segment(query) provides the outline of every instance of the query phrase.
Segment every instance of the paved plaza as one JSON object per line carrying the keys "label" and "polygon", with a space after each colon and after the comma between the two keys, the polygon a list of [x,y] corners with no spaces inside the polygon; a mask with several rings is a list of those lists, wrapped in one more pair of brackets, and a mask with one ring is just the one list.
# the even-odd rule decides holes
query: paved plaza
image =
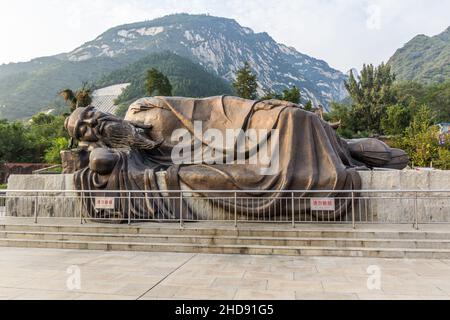
{"label": "paved plaza", "polygon": [[450,299],[450,260],[416,260],[353,258],[261,256],[158,253],[89,251],[16,248],[0,248],[0,299],[179,299],[266,299],[270,300],[287,299]]}

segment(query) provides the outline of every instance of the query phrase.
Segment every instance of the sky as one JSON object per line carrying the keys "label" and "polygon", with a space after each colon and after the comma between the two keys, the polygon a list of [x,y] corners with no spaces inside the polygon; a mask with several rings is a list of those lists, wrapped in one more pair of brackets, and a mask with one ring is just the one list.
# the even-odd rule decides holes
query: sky
{"label": "sky", "polygon": [[250,27],[256,32],[267,32],[278,42],[294,47],[300,52],[326,61],[333,67],[345,72],[352,68],[361,69],[364,62],[378,64],[389,59],[396,51],[417,34],[434,35],[441,33],[450,25],[450,0],[188,0],[10,0],[0,0],[0,64],[12,62],[27,61],[33,58],[52,55],[71,51],[82,44],[93,39],[108,29],[121,24],[153,19],[164,15],[183,12],[219,16],[236,19],[242,26]]}

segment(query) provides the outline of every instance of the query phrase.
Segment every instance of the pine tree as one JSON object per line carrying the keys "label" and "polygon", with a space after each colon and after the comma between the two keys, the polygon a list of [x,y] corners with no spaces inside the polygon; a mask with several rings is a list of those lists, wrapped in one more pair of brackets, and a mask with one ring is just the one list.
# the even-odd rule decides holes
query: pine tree
{"label": "pine tree", "polygon": [[239,69],[237,73],[235,82],[232,84],[235,90],[237,95],[242,98],[254,100],[257,96],[257,87],[258,89],[257,79],[256,75],[252,72],[251,68],[248,62],[246,62],[243,68]]}
{"label": "pine tree", "polygon": [[309,100],[305,105],[304,109],[307,111],[310,111],[310,113],[313,109],[313,105],[311,100]]}
{"label": "pine tree", "polygon": [[287,101],[297,104],[301,103],[300,102],[301,94],[299,89],[295,86],[294,85],[291,89],[287,89],[283,91],[283,100]]}
{"label": "pine tree", "polygon": [[148,94],[151,96],[155,95],[160,96],[172,96],[172,86],[169,80],[165,75],[154,68],[153,68],[148,71],[147,76],[146,85]]}
{"label": "pine tree", "polygon": [[280,94],[275,92],[276,91],[269,90],[267,91],[266,91],[264,95],[259,99],[264,100],[273,100],[271,99],[282,100],[283,98],[284,97]]}

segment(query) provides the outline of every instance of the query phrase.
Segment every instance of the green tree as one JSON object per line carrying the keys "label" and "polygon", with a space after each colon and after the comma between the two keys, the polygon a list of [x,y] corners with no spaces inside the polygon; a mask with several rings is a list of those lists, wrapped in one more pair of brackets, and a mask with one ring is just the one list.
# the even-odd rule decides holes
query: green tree
{"label": "green tree", "polygon": [[74,92],[70,89],[66,89],[60,92],[59,94],[66,102],[70,107],[72,113],[76,108],[83,107],[88,107],[92,102],[92,89],[87,83],[83,83],[82,88]]}
{"label": "green tree", "polygon": [[20,122],[14,122],[10,123],[5,120],[0,120],[0,162],[32,162],[33,158],[33,151],[31,147],[31,144],[26,133],[25,125]]}
{"label": "green tree", "polygon": [[436,120],[439,122],[450,122],[450,80],[443,83],[431,85],[426,88],[425,101],[429,106],[436,114]]}
{"label": "green tree", "polygon": [[359,126],[355,123],[359,120],[353,116],[352,111],[352,107],[348,105],[336,103],[333,102],[331,105],[331,111],[325,115],[325,120],[331,122],[341,122],[341,126],[339,127],[338,132],[342,137],[347,138],[354,138],[363,136],[367,135],[367,132],[355,131],[355,128]]}
{"label": "green tree", "polygon": [[304,109],[307,111],[310,111],[310,113],[313,109],[313,105],[311,100],[309,100],[305,105]]}
{"label": "green tree", "polygon": [[242,98],[247,99],[256,99],[257,95],[257,87],[258,89],[257,79],[256,75],[253,73],[249,63],[247,61],[243,68],[239,69],[236,76],[236,79],[233,84],[233,88],[235,89],[237,95]]}
{"label": "green tree", "polygon": [[404,106],[405,105],[398,104],[387,107],[385,118],[382,119],[382,124],[381,124],[383,132],[389,135],[401,135],[404,131],[410,124],[411,113],[409,108]]}
{"label": "green tree", "polygon": [[54,139],[49,147],[45,150],[44,159],[46,163],[53,164],[60,164],[61,162],[61,157],[60,155],[61,151],[66,150],[70,140],[65,137],[59,137]]}
{"label": "green tree", "polygon": [[[64,127],[64,117],[49,115],[41,113],[33,117],[30,121],[24,122],[8,122],[5,120],[0,121],[0,162],[24,162],[39,163],[46,160],[45,155],[56,139],[61,138],[68,139],[68,135]],[[51,163],[55,163],[54,158]]]}
{"label": "green tree", "polygon": [[381,122],[385,115],[387,107],[396,103],[396,101],[393,89],[393,84],[396,76],[392,74],[390,66],[383,63],[379,66],[375,67],[371,64],[363,66],[360,77],[356,78],[351,72],[349,79],[345,84],[348,91],[353,101],[352,109],[354,116],[359,119],[358,124],[357,131],[362,131],[367,130],[372,133],[382,133]]}
{"label": "green tree", "polygon": [[127,112],[129,107],[128,104],[122,103],[120,104],[119,104],[117,109],[116,110],[115,115],[121,118],[125,118]]}
{"label": "green tree", "polygon": [[45,161],[44,156],[48,148],[52,145],[54,140],[60,137],[69,138],[64,126],[65,117],[61,116],[55,116],[41,113],[34,116],[26,126],[25,131],[26,139],[28,140],[34,151],[35,156],[32,162],[40,162]]}
{"label": "green tree", "polygon": [[259,99],[264,100],[269,100],[273,99],[278,100],[282,100],[283,98],[283,96],[281,94],[277,93],[276,92],[272,90],[267,90],[264,95]]}
{"label": "green tree", "polygon": [[154,68],[151,68],[147,73],[146,85],[147,91],[150,96],[156,95],[157,96],[172,96],[172,86],[169,80],[165,75]]}
{"label": "green tree", "polygon": [[434,166],[439,169],[444,170],[450,170],[450,144],[449,146],[448,142],[446,146],[441,146],[438,151],[438,159],[437,159],[433,162],[433,166]]}
{"label": "green tree", "polygon": [[410,157],[412,163],[416,166],[420,166],[424,167],[428,166],[433,162],[439,159],[439,139],[438,141],[439,130],[437,126],[433,125],[434,116],[431,110],[426,105],[422,105],[419,109],[406,130],[403,136],[396,139],[394,139],[394,145],[406,151]]}
{"label": "green tree", "polygon": [[263,100],[269,100],[274,99],[288,101],[293,103],[298,104],[300,103],[301,93],[299,89],[295,86],[290,89],[285,89],[282,94],[276,92],[272,90],[267,91],[264,96],[263,96],[259,99]]}
{"label": "green tree", "polygon": [[294,86],[290,89],[285,89],[283,92],[283,96],[282,100],[288,101],[293,103],[298,104],[300,103],[301,93],[299,89],[295,86]]}
{"label": "green tree", "polygon": [[424,85],[419,83],[413,82],[403,81],[395,84],[394,87],[394,92],[398,103],[408,107],[413,115],[415,114],[421,105],[426,104],[436,115],[436,122],[450,122],[450,81],[439,84]]}

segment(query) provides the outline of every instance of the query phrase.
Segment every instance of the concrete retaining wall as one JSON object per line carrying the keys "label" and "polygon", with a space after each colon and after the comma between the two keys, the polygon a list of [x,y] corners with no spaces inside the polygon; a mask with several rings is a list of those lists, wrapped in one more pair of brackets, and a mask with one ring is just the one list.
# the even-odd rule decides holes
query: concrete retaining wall
{"label": "concrete retaining wall", "polygon": [[73,175],[10,175],[8,182],[6,209],[9,217],[33,217],[36,211],[38,217],[73,217],[74,212],[79,212],[80,204],[75,192],[47,192],[38,197],[33,193],[15,193],[12,191],[33,190],[63,190],[74,190]]}
{"label": "concrete retaining wall", "polygon": [[363,190],[385,190],[391,192],[361,194],[369,198],[358,205],[357,215],[363,220],[367,218],[376,222],[405,223],[410,223],[415,221],[415,205],[419,216],[419,221],[430,223],[435,222],[450,222],[450,192],[432,193],[417,193],[417,202],[415,199],[416,193],[400,193],[394,191],[403,190],[450,190],[450,171],[423,171],[405,170],[403,171],[372,171],[360,172]]}

